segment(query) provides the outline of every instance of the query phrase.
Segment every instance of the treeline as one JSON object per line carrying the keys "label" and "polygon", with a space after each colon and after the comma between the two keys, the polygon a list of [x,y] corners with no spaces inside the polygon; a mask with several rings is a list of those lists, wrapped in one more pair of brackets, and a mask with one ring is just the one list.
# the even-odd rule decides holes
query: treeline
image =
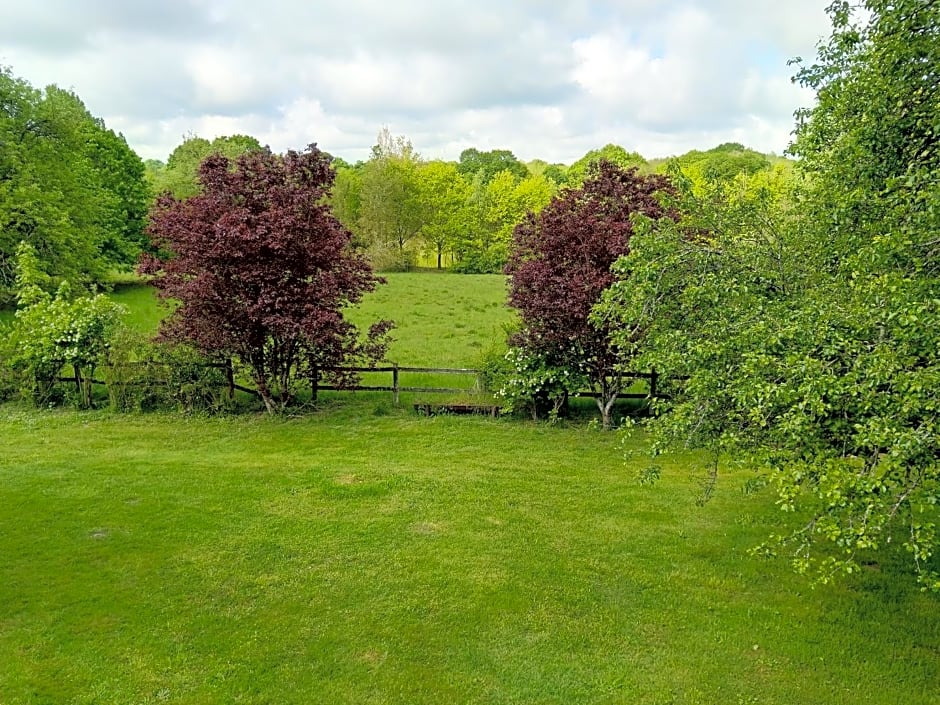
{"label": "treeline", "polygon": [[[201,192],[198,167],[212,153],[231,158],[263,148],[258,139],[243,134],[209,139],[187,136],[165,161],[142,161],[119,135],[90,113],[76,94],[53,86],[40,90],[0,68],[0,308],[12,305],[14,251],[21,240],[33,245],[49,281],[67,279],[79,286],[104,283],[112,271],[131,268],[149,245],[145,233],[148,209],[163,191],[183,200]],[[591,151],[570,165],[534,160],[524,164],[509,150],[466,149],[457,161],[423,159],[408,139],[382,129],[368,159],[352,165],[335,157],[336,179],[329,202],[340,221],[353,233],[353,244],[380,270],[406,270],[419,264],[448,268],[460,272],[501,272],[507,261],[512,231],[528,212],[538,212],[563,188],[581,186],[590,164],[601,159],[649,173],[664,171],[671,161],[710,178],[727,179],[738,173],[766,170],[782,158],[764,155],[732,142],[708,151],[694,151],[672,160],[647,161],[639,154],[611,144]]]}
{"label": "treeline", "polygon": [[130,149],[123,137],[108,129],[100,118],[93,117],[76,94],[54,86],[39,91],[0,66],[0,307],[10,305],[14,279],[14,254],[20,240],[32,244],[41,259],[45,273],[58,279],[67,278],[80,285],[103,281],[110,270],[132,266],[145,243],[144,230],[151,196],[144,179],[144,166],[140,158]]}
{"label": "treeline", "polygon": [[640,155],[613,144],[590,151],[570,166],[537,160],[523,164],[511,151],[465,149],[457,162],[422,159],[408,139],[382,131],[369,159],[353,165],[337,160],[337,177],[331,201],[336,215],[354,233],[357,244],[365,250],[378,270],[405,270],[420,262],[467,273],[502,272],[508,260],[513,231],[528,213],[538,213],[563,190],[581,187],[591,165],[604,160],[623,167],[635,167],[643,173],[664,172],[671,162],[708,179],[732,179],[736,174],[770,170],[775,161],[784,161],[729,142],[706,152],[694,151],[673,160],[648,161]]}
{"label": "treeline", "polygon": [[[524,164],[509,150],[464,149],[457,161],[424,159],[408,139],[382,129],[368,159],[352,164],[334,157],[336,176],[329,202],[336,216],[353,234],[353,243],[381,271],[404,271],[421,264],[466,273],[500,273],[506,265],[513,230],[529,212],[540,212],[563,188],[576,188],[583,184],[591,164],[605,160],[623,167],[635,167],[642,173],[660,173],[678,165],[693,178],[728,181],[737,175],[769,171],[776,163],[789,163],[781,157],[762,154],[736,143],[726,143],[707,151],[694,150],[676,158],[649,161],[639,154],[613,144],[589,151],[571,165],[534,160]],[[170,154],[166,163],[151,160],[146,163],[148,180],[153,194],[167,190],[179,199],[199,193],[198,166],[210,154],[221,154],[231,159],[262,146],[253,136],[237,135],[209,140],[192,135]]]}

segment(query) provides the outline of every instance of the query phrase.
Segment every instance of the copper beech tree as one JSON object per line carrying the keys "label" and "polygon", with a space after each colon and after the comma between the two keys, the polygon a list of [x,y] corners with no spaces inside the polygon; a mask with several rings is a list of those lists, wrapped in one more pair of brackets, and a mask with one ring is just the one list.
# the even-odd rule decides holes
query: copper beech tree
{"label": "copper beech tree", "polygon": [[166,256],[145,258],[140,270],[153,276],[160,297],[180,303],[161,327],[162,339],[186,342],[211,355],[236,357],[247,366],[268,412],[279,412],[292,401],[298,380],[317,376],[322,368],[353,362],[374,362],[384,357],[391,323],[384,320],[373,325],[365,337],[343,315],[343,309],[380,283],[366,260],[350,249],[351,234],[333,215],[325,200],[334,179],[331,157],[312,144],[304,152],[288,151],[283,157],[265,149],[246,153],[233,161],[221,155],[209,156],[198,170],[203,193],[181,201],[165,193],[154,205],[149,232],[154,244]]}
{"label": "copper beech tree", "polygon": [[591,323],[589,316],[602,293],[615,280],[610,266],[628,251],[633,228],[630,217],[635,212],[655,219],[667,215],[657,195],[670,188],[668,178],[658,175],[642,175],[634,168],[625,169],[603,159],[590,168],[583,187],[565,190],[557,196],[538,214],[531,213],[516,227],[506,273],[511,276],[509,303],[521,313],[522,329],[510,342],[516,349],[550,364],[559,374],[586,380],[595,393],[604,428],[611,426],[611,410],[625,383],[618,348],[612,344],[607,328]]}

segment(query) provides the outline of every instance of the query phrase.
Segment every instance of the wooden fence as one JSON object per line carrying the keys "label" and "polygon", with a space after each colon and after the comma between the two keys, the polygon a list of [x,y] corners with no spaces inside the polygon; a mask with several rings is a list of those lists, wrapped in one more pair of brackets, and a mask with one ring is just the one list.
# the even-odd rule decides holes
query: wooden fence
{"label": "wooden fence", "polygon": [[[395,406],[400,405],[400,393],[460,394],[473,391],[473,387],[414,386],[401,384],[401,373],[471,376],[479,376],[480,370],[472,368],[432,368],[400,366],[394,364],[383,367],[339,367],[321,368],[318,373],[310,382],[313,399],[321,391],[379,391],[392,392]],[[338,385],[320,383],[320,373],[357,374],[370,373],[391,374],[391,385],[360,384]],[[648,380],[649,391],[645,393],[620,393],[617,399],[645,399],[656,395],[659,374],[654,370],[650,372],[637,372],[625,373],[626,378]],[[258,396],[257,390],[237,384],[233,367],[230,361],[226,363],[205,363],[203,367],[223,370],[230,397],[236,390]],[[599,395],[595,392],[583,390],[574,393],[570,396],[586,398],[595,398]],[[57,381],[76,383],[75,377],[60,377]],[[90,383],[107,386],[107,381],[94,379]],[[124,363],[145,365],[165,363],[148,363]]]}

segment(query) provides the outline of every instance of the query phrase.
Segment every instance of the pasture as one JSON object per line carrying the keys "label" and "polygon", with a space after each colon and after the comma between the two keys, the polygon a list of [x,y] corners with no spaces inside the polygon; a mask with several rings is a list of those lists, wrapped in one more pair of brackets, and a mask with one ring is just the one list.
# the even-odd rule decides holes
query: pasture
{"label": "pasture", "polygon": [[[486,347],[505,340],[504,327],[513,320],[513,314],[506,306],[506,278],[500,275],[458,275],[432,270],[412,273],[391,273],[382,275],[387,281],[348,312],[351,320],[365,330],[371,322],[384,318],[393,320],[396,325],[388,355],[389,360],[403,366],[426,367],[473,367]],[[144,333],[155,333],[165,310],[157,302],[152,289],[140,284],[126,284],[116,288],[111,298],[128,307],[128,325]]]}
{"label": "pasture", "polygon": [[[918,592],[901,546],[872,558],[862,572],[838,584],[812,588],[781,560],[757,559],[747,552],[770,533],[784,531],[795,518],[776,509],[770,489],[745,495],[746,470],[723,466],[715,497],[698,506],[703,466],[693,454],[665,460],[656,486],[642,486],[637,477],[647,463],[643,432],[603,433],[583,423],[539,424],[507,419],[417,416],[385,394],[326,394],[316,411],[297,418],[269,418],[252,414],[225,417],[30,410],[13,403],[0,407],[0,701],[5,705],[52,703],[615,703],[649,705],[826,703],[832,705],[940,704],[940,616],[936,596]],[[394,275],[355,315],[395,318],[400,324],[390,359],[409,365],[473,365],[475,352],[501,338],[503,279],[426,274]],[[158,321],[148,289],[133,287],[116,292],[142,330]]]}

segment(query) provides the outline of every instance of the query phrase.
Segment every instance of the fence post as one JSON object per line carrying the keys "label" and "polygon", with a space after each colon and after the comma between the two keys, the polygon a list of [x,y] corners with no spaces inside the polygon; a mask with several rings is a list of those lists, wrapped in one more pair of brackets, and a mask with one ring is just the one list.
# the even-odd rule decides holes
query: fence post
{"label": "fence post", "polygon": [[650,388],[649,395],[651,399],[655,398],[657,393],[657,385],[658,375],[655,368],[652,368],[650,376]]}
{"label": "fence post", "polygon": [[227,358],[225,364],[225,372],[228,389],[228,396],[230,400],[234,399],[235,393],[235,387],[233,363],[231,358]]}
{"label": "fence post", "polygon": [[398,407],[400,402],[399,395],[399,373],[398,364],[394,363],[392,371],[393,377],[393,385],[394,405]]}
{"label": "fence post", "polygon": [[314,366],[311,377],[311,398],[312,402],[316,402],[318,399],[318,397],[319,367]]}

